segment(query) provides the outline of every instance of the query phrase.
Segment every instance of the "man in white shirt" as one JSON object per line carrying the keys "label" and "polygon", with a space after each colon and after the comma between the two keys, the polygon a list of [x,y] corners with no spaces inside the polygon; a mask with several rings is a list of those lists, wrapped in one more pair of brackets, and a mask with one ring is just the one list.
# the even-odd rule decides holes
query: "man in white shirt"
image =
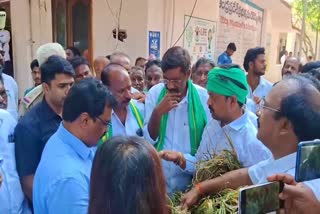
{"label": "man in white shirt", "polygon": [[106,137],[107,138],[115,136],[133,136],[135,135],[143,137],[142,127],[143,129],[144,111],[144,104],[132,99],[132,87],[130,78],[128,73],[124,67],[118,64],[111,63],[102,71],[101,78],[102,83],[107,86],[116,98],[118,103],[117,107],[113,108],[110,127]]}
{"label": "man in white shirt", "polygon": [[0,82],[2,82],[7,91],[8,101],[7,111],[17,120],[18,118],[18,87],[16,81],[10,76],[4,73],[4,63],[5,57],[4,59],[5,53],[2,47],[0,45]]}
{"label": "man in white shirt", "polygon": [[[156,85],[151,88],[147,95],[145,108],[146,108],[144,131],[145,138],[155,145],[158,151],[166,150],[177,151],[179,155],[186,154],[195,155],[200,143],[202,134],[207,122],[211,117],[207,105],[208,95],[206,89],[193,84],[189,78],[191,73],[190,66],[191,62],[189,53],[184,49],[180,47],[172,47],[163,56],[161,65],[163,72],[163,82]],[[181,170],[179,166],[171,162],[163,161],[163,166],[168,192],[171,194],[178,190],[185,190],[187,186],[191,183],[192,175]]]}
{"label": "man in white shirt", "polygon": [[[202,191],[201,194],[198,189],[193,189],[185,195],[182,201],[183,207],[189,207],[197,202],[202,196],[202,194],[208,194],[220,191],[225,188],[230,188],[235,189],[241,186],[267,182],[267,177],[279,173],[287,173],[293,175],[295,174],[295,167],[297,146],[299,142],[317,139],[320,139],[320,116],[319,112],[320,106],[320,93],[316,88],[311,80],[299,75],[291,75],[284,79],[274,86],[266,98],[260,104],[258,130],[257,136],[273,154],[273,158],[261,162],[248,168],[245,168],[229,172],[217,178],[199,183]],[[316,196],[320,199],[320,179],[304,182],[307,186],[311,188]]]}
{"label": "man in white shirt", "polygon": [[272,83],[267,80],[262,76],[265,75],[266,67],[265,49],[261,47],[256,47],[258,48],[253,48],[248,50],[245,56],[243,66],[245,70],[247,73],[247,80],[249,87],[248,99],[251,99],[257,105],[248,105],[249,110],[253,111],[255,113],[257,109],[259,103],[263,97],[267,96],[270,91],[272,87]]}
{"label": "man in white shirt", "polygon": [[[127,71],[128,73],[131,68],[131,60],[129,56],[125,53],[123,52],[114,52],[110,57],[110,61],[111,63],[118,64],[124,67]],[[144,103],[145,101],[146,96],[133,87],[132,88],[131,90],[132,94],[132,99],[138,100],[140,102]]]}
{"label": "man in white shirt", "polygon": [[14,151],[14,146],[15,146],[13,137],[14,129],[17,123],[10,113],[6,111],[7,105],[7,98],[6,91],[2,83],[0,81],[0,174],[2,178],[0,182],[0,213],[15,213],[22,214],[31,213],[26,199],[22,190],[18,174],[17,175],[16,167]]}
{"label": "man in white shirt", "polygon": [[[244,72],[236,65],[223,65],[213,69],[209,72],[207,88],[209,96],[208,103],[213,119],[206,127],[203,133],[200,146],[195,156],[192,156],[188,154],[181,159],[186,163],[180,165],[186,165],[186,170],[192,174],[195,172],[195,163],[204,160],[208,160],[218,154],[223,150],[227,150],[235,152],[242,167],[249,167],[261,161],[272,157],[271,152],[256,138],[257,130],[252,120],[252,116],[250,111],[244,111],[242,107],[245,104],[248,91],[248,87]],[[176,162],[179,160],[171,160],[172,152],[167,151],[163,151],[162,158]]]}

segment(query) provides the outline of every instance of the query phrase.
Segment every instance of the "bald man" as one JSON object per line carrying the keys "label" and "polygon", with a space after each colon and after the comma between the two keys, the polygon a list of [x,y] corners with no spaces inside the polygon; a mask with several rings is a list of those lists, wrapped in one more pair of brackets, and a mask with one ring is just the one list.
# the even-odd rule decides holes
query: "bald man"
{"label": "bald man", "polygon": [[111,125],[109,129],[107,134],[106,139],[110,137],[117,136],[131,136],[133,135],[142,136],[143,121],[144,113],[144,104],[137,101],[133,99],[132,90],[132,86],[130,78],[128,73],[124,67],[118,64],[112,63],[103,69],[101,76],[101,80],[109,89],[116,98],[118,103],[116,107],[112,109]]}
{"label": "bald man", "polygon": [[286,76],[284,75],[289,75],[296,74],[300,73],[300,69],[301,65],[300,61],[295,57],[288,57],[284,63],[282,70],[282,77]]}
{"label": "bald man", "polygon": [[104,56],[100,56],[98,57],[94,60],[94,61],[93,65],[96,76],[96,79],[101,80],[101,74],[103,70],[110,62],[111,61]]}
{"label": "bald man", "polygon": [[118,64],[122,66],[128,71],[131,69],[131,62],[130,57],[126,54],[122,52],[116,52],[112,54],[110,58],[111,63],[113,63]]}

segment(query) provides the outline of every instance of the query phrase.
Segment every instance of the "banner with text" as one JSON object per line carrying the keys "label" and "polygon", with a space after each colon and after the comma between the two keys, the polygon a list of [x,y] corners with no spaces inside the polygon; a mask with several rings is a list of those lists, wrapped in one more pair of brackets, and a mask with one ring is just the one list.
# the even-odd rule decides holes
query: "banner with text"
{"label": "banner with text", "polygon": [[263,10],[257,7],[251,3],[251,5],[239,0],[220,0],[219,7],[219,15],[217,43],[217,54],[216,59],[222,53],[226,50],[227,46],[230,42],[234,42],[236,44],[237,50],[232,57],[233,63],[238,64],[242,66],[244,57],[248,49],[259,46],[261,43],[261,35],[263,20]]}

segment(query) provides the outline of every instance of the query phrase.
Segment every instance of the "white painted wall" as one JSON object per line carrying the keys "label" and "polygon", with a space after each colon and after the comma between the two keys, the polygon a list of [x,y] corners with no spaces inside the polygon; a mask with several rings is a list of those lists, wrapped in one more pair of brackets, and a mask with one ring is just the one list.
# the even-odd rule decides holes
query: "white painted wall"
{"label": "white painted wall", "polygon": [[[30,68],[30,64],[33,59],[36,58],[36,51],[39,46],[45,43],[52,41],[52,30],[51,7],[51,1],[49,0],[32,1],[24,0],[11,0],[10,2],[11,14],[12,35],[13,53],[15,74],[15,78],[19,86],[19,97],[22,97],[25,90],[33,85]],[[31,2],[31,5],[28,3]]]}
{"label": "white painted wall", "polygon": [[[30,70],[28,66],[27,66],[31,59],[32,53],[31,49],[30,34],[30,9],[29,5],[28,0],[12,0],[10,5],[11,9],[11,15],[12,34],[13,58],[15,74],[15,80],[17,81],[19,88],[19,96],[21,97],[23,93],[26,88],[30,87],[32,80]],[[18,13],[20,15],[14,15]]]}
{"label": "white painted wall", "polygon": [[[138,56],[148,57],[148,31],[152,30],[161,32],[161,56],[170,47],[175,43],[182,32],[184,27],[184,15],[190,15],[195,0],[124,0],[120,20],[120,28],[127,30],[128,38],[124,43],[115,41],[112,36],[111,31],[117,24],[110,11],[105,0],[97,0],[92,1],[93,17],[92,25],[93,35],[93,57],[109,55],[116,50],[125,52],[131,56],[133,64]],[[48,42],[52,42],[52,23],[51,0],[45,0],[31,1],[31,14],[30,16],[29,0],[11,0],[11,14],[20,14],[11,16],[12,21],[14,57],[15,61],[14,66],[17,74],[16,78],[21,89],[20,96],[25,89],[31,86],[32,82],[29,68],[29,64],[35,56],[36,49],[42,44]],[[262,34],[262,46],[265,46],[267,41],[266,34],[271,35],[270,53],[268,55],[269,66],[266,74],[266,78],[272,81],[278,81],[280,77],[280,66],[275,64],[277,55],[277,48],[279,33],[285,31],[277,26],[276,20],[284,17],[274,18],[271,11],[266,10],[265,21]],[[197,3],[193,16],[214,21],[218,21],[219,11],[219,0],[202,0]],[[120,0],[108,0],[115,16],[119,13]],[[183,46],[183,36],[177,43],[177,45]],[[31,32],[30,29],[30,19],[31,21]]]}
{"label": "white painted wall", "polygon": [[[147,0],[123,1],[123,5],[120,20],[120,29],[127,29],[128,39],[123,43],[119,41],[117,46],[117,41],[113,38],[111,32],[116,26],[116,20],[113,18],[105,0],[97,0],[93,2],[93,49],[94,57],[101,56],[99,55],[105,56],[117,50],[126,52],[131,58],[133,64],[137,57],[141,56],[146,57],[147,51],[147,29],[148,7]],[[111,8],[113,8],[113,13],[118,14],[120,2],[119,0],[109,0]]]}

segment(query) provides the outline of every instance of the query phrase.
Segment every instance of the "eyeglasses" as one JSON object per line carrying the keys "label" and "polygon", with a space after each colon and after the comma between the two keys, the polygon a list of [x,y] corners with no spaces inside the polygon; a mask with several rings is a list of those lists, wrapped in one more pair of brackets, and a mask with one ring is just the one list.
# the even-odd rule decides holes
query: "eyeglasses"
{"label": "eyeglasses", "polygon": [[182,80],[173,80],[163,79],[161,82],[165,85],[169,85],[167,84],[172,83],[174,85],[180,85],[182,82]]}
{"label": "eyeglasses", "polygon": [[110,121],[105,121],[103,120],[99,117],[96,118],[108,129],[111,125],[111,121],[109,120]]}
{"label": "eyeglasses", "polygon": [[265,106],[265,97],[263,97],[260,102],[259,105],[258,112],[260,112],[263,108],[266,109],[276,112],[280,113],[280,111],[281,110],[277,109],[271,107]]}
{"label": "eyeglasses", "polygon": [[0,91],[0,96],[4,99],[8,97],[8,91],[6,90],[2,90],[4,91]]}

